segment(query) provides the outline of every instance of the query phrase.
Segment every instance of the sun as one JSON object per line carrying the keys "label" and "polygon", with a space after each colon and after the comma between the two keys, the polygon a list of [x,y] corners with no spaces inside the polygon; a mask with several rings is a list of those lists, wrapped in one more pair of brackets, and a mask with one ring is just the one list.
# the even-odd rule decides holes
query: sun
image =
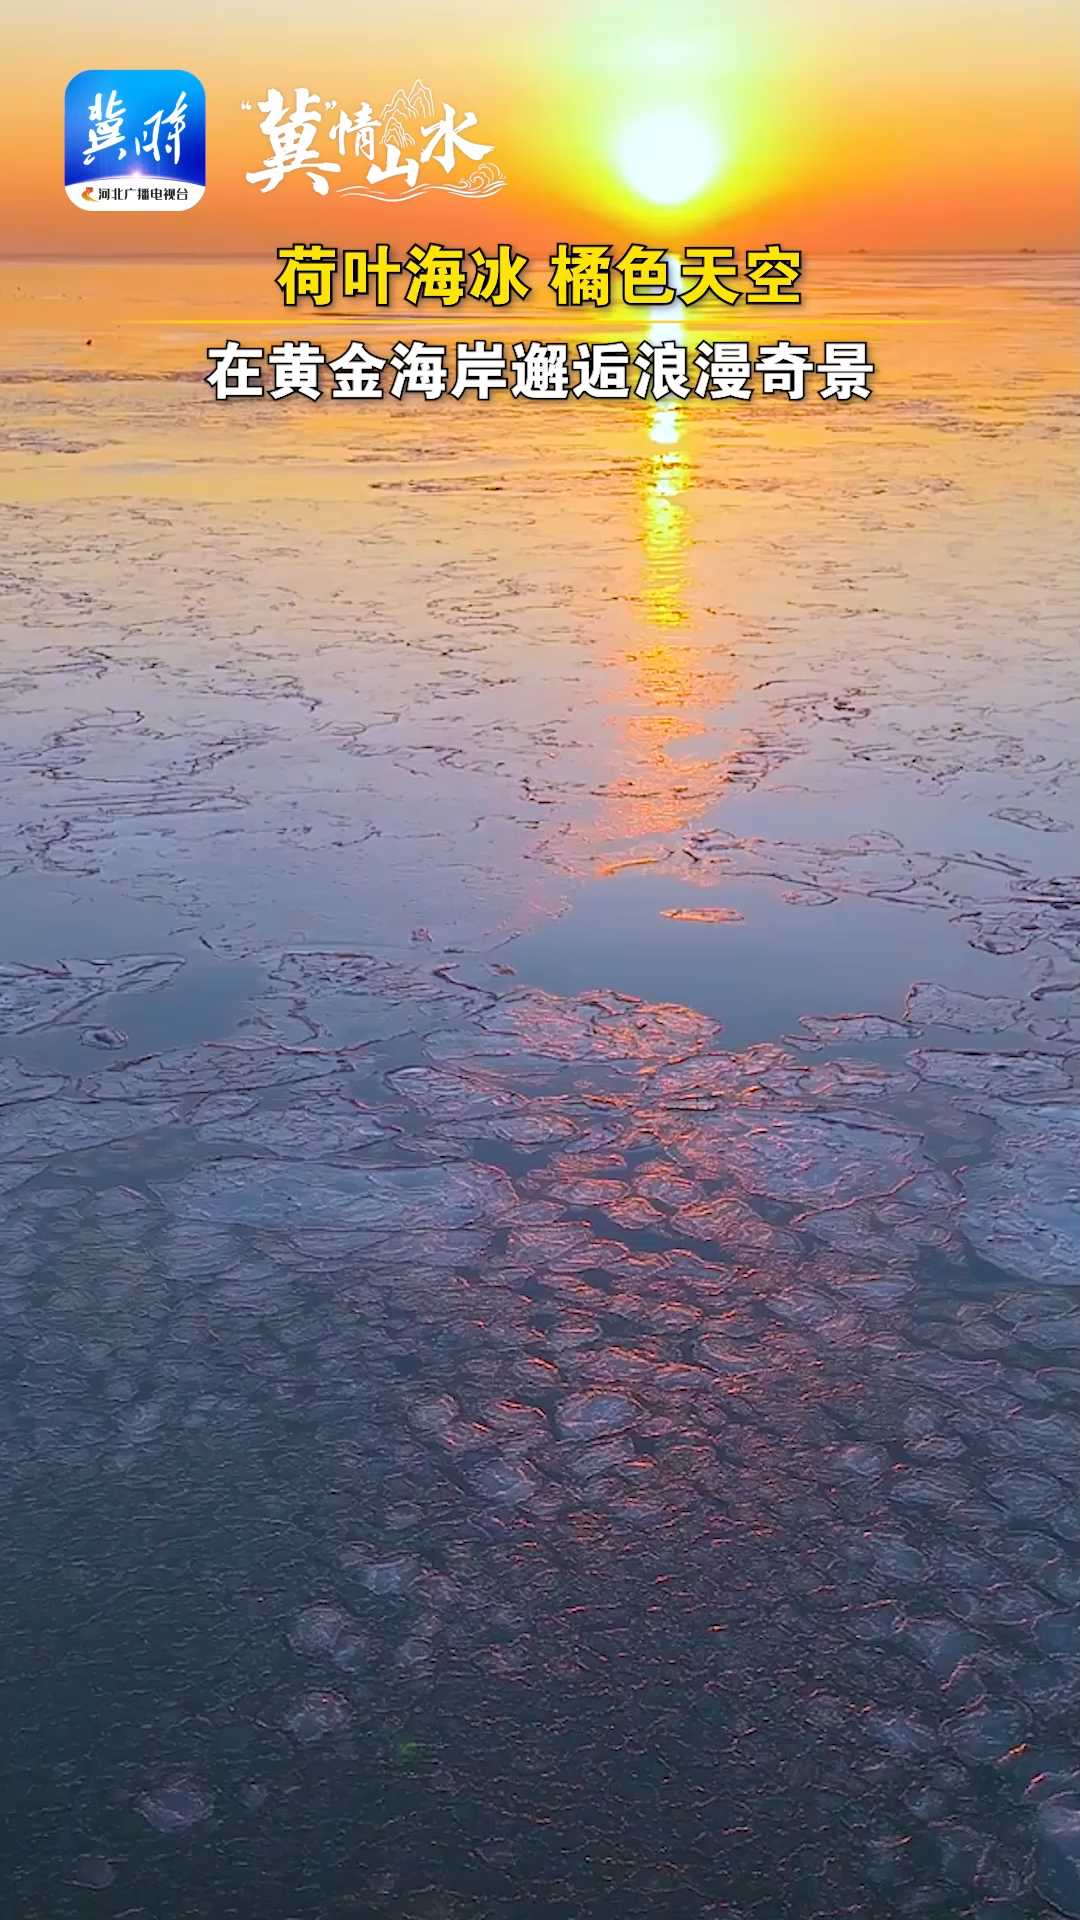
{"label": "sun", "polygon": [[624,181],[638,196],[657,205],[674,206],[695,198],[714,178],[725,158],[714,129],[694,111],[671,107],[647,111],[625,124],[615,138],[615,158]]}

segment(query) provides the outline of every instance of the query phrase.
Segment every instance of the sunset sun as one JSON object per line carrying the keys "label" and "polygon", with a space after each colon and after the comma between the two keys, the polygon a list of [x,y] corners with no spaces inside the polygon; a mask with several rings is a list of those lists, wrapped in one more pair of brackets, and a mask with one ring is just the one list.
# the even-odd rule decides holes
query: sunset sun
{"label": "sunset sun", "polygon": [[639,197],[661,206],[679,205],[696,197],[713,181],[725,158],[713,129],[695,112],[666,107],[639,115],[621,127],[615,142],[615,158],[624,181]]}

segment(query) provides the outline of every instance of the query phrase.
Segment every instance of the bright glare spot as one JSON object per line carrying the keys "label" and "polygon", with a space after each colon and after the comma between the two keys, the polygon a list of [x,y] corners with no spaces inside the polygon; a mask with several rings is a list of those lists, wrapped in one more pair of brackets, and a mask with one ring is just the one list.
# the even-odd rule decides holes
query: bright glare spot
{"label": "bright glare spot", "polygon": [[679,422],[675,410],[671,408],[657,408],[648,434],[653,444],[664,445],[677,444],[679,437]]}
{"label": "bright glare spot", "polygon": [[615,149],[617,164],[627,184],[643,198],[659,205],[675,205],[693,198],[713,179],[724,157],[714,131],[694,112],[674,108],[653,110],[626,124],[617,135]]}
{"label": "bright glare spot", "polygon": [[[686,330],[681,322],[666,318],[652,322],[648,329],[648,340],[653,343],[670,342],[683,343]],[[675,277],[669,263],[669,280],[673,285]]]}

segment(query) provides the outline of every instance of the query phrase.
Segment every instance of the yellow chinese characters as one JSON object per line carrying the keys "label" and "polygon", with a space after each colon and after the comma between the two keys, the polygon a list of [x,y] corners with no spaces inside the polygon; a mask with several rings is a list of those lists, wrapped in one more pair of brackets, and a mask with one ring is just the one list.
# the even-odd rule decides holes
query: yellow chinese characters
{"label": "yellow chinese characters", "polygon": [[[745,283],[739,283],[740,263],[731,245],[689,244],[679,259],[660,246],[633,242],[616,259],[607,243],[559,242],[549,257],[547,285],[556,308],[692,306],[710,299],[727,306],[738,304],[799,305],[802,252],[773,243],[745,251]],[[317,308],[331,307],[337,290],[343,298],[368,297],[378,307],[390,307],[397,287],[410,307],[426,301],[452,309],[466,299],[501,308],[530,298],[529,260],[509,243],[500,241],[493,251],[449,246],[434,241],[413,244],[400,261],[384,242],[369,250],[338,249],[322,243],[295,243],[277,249],[281,267],[276,280],[287,308],[307,299]]]}

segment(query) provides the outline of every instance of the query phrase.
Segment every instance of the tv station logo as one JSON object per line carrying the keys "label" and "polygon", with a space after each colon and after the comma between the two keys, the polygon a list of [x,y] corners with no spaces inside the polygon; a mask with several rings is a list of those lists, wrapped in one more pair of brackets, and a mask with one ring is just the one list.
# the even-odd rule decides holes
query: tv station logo
{"label": "tv station logo", "polygon": [[65,192],[74,205],[91,212],[183,212],[198,204],[205,191],[206,108],[203,84],[186,70],[97,70],[83,71],[70,81],[65,92],[64,135]]}

